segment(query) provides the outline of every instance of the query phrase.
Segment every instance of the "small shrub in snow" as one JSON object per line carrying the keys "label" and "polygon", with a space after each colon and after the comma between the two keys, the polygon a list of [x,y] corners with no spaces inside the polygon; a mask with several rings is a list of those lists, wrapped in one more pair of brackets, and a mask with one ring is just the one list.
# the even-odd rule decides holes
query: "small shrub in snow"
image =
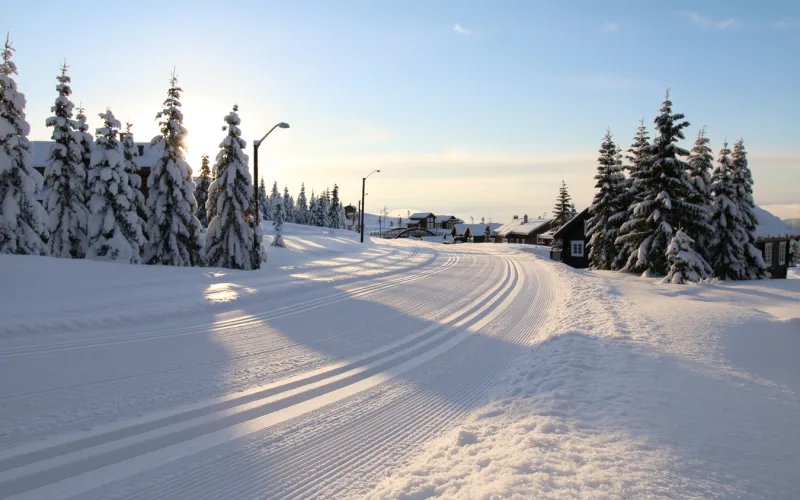
{"label": "small shrub in snow", "polygon": [[706,279],[710,276],[712,271],[710,266],[705,260],[694,248],[694,240],[690,237],[680,228],[671,241],[667,249],[666,255],[667,261],[670,267],[668,272],[662,283],[682,284],[688,282],[698,282]]}
{"label": "small shrub in snow", "polygon": [[14,50],[8,36],[2,52],[2,61],[0,65],[0,253],[9,254],[45,255],[49,252],[46,243],[46,214],[42,206],[35,198],[36,191],[42,188],[43,180],[41,176],[31,165],[32,146],[28,138],[30,127],[25,118],[25,96],[17,90],[17,85],[13,77],[17,72],[16,65],[11,60]]}

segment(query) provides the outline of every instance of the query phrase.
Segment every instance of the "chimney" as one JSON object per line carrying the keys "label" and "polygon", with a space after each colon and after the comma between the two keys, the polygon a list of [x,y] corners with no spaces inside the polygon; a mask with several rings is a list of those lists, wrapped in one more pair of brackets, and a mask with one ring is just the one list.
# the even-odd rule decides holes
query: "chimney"
{"label": "chimney", "polygon": [[529,215],[525,214],[523,219],[523,223],[526,224],[528,223],[528,216]]}

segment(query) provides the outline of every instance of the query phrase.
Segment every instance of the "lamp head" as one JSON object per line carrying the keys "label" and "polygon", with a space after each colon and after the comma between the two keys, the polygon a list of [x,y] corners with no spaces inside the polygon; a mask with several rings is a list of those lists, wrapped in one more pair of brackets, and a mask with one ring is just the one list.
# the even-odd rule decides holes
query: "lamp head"
{"label": "lamp head", "polygon": [[280,122],[278,125],[279,129],[280,128],[286,129],[291,127],[290,126],[288,123],[284,122]]}

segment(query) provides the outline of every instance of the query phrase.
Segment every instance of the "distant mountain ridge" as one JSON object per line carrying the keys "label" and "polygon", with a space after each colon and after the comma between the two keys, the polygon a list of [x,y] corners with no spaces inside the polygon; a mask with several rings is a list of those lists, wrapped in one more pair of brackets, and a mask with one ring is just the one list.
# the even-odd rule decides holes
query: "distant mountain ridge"
{"label": "distant mountain ridge", "polygon": [[796,228],[800,228],[800,218],[793,218],[789,219],[784,219],[784,223],[785,222],[791,226]]}

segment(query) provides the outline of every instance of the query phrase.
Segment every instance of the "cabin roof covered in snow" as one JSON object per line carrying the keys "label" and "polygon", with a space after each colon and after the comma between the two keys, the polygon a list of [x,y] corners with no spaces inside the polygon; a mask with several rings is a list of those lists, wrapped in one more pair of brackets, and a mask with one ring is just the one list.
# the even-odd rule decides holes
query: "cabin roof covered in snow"
{"label": "cabin roof covered in snow", "polygon": [[455,219],[459,220],[461,219],[457,219],[455,216],[449,215],[439,215],[441,216],[436,216],[436,222],[438,223],[450,221],[451,219]]}
{"label": "cabin roof covered in snow", "polygon": [[461,235],[465,234],[466,229],[469,229],[471,234],[476,235],[481,235],[485,234],[486,226],[488,226],[491,232],[495,230],[503,224],[497,223],[490,223],[486,224],[478,223],[473,224],[456,224],[453,226],[457,234]]}
{"label": "cabin roof covered in snow", "polygon": [[[46,159],[52,146],[55,141],[30,141],[33,147],[32,164],[33,167],[46,167]],[[152,167],[158,155],[156,150],[150,148],[150,144],[148,143],[137,142],[136,144],[142,146],[143,154],[138,157],[137,160],[140,167]]]}
{"label": "cabin roof covered in snow", "polygon": [[494,233],[499,236],[506,236],[510,234],[521,235],[528,235],[546,225],[550,223],[552,219],[541,218],[539,219],[529,219],[526,224],[523,219],[515,219],[508,223],[504,224],[499,228]]}
{"label": "cabin roof covered in snow", "polygon": [[800,238],[800,229],[794,228],[774,215],[760,207],[756,206],[754,209],[754,213],[758,222],[756,233],[756,238]]}
{"label": "cabin roof covered in snow", "polygon": [[435,214],[429,212],[426,212],[422,213],[416,213],[412,214],[409,218],[411,220],[418,220],[425,219],[430,216]]}

